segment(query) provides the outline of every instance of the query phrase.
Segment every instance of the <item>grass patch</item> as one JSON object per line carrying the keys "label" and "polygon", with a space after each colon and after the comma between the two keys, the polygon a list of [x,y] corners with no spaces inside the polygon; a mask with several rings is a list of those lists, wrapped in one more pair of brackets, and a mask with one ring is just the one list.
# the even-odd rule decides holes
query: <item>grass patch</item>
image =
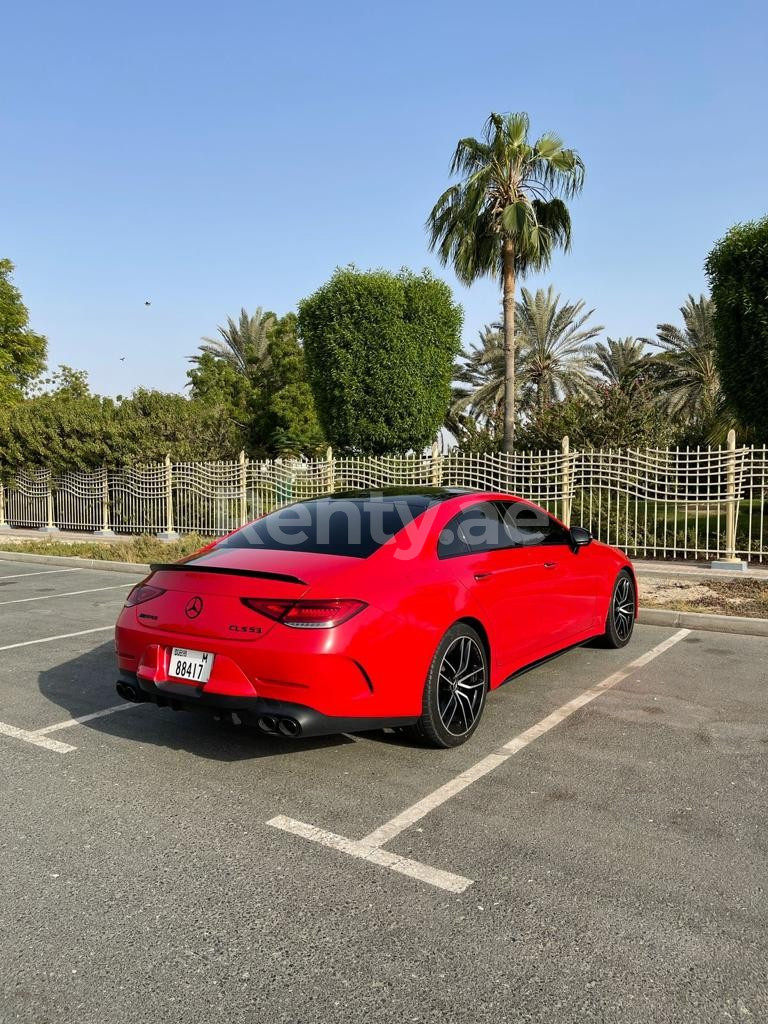
{"label": "grass patch", "polygon": [[48,540],[0,541],[0,551],[29,553],[45,555],[82,557],[96,560],[138,563],[171,562],[190,554],[209,543],[210,539],[194,534],[183,535],[177,542],[165,543],[151,535],[146,534],[124,541],[109,543],[101,542]]}

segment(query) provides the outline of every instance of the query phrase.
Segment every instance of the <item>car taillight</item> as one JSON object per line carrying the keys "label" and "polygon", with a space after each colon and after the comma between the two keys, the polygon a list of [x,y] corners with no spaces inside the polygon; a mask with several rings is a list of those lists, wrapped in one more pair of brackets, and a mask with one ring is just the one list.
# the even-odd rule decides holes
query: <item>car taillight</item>
{"label": "car taillight", "polygon": [[242,598],[242,602],[245,606],[287,626],[295,628],[330,628],[340,625],[365,608],[366,603],[355,599],[301,600],[296,601],[276,599]]}
{"label": "car taillight", "polygon": [[125,601],[125,607],[131,607],[153,599],[165,593],[165,589],[141,583],[132,589]]}

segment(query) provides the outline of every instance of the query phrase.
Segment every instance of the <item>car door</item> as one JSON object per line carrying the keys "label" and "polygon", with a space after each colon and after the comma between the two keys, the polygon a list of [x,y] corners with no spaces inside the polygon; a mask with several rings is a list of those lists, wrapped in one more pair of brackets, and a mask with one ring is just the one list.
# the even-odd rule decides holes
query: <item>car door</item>
{"label": "car door", "polygon": [[506,531],[512,544],[519,545],[534,556],[546,572],[540,606],[542,619],[548,623],[543,645],[556,650],[582,637],[593,628],[596,611],[597,591],[593,573],[589,572],[588,558],[580,557],[581,551],[572,544],[568,530],[542,509],[527,502],[517,501],[506,503],[502,514]]}
{"label": "car door", "polygon": [[549,627],[542,615],[542,606],[548,590],[548,573],[541,550],[513,543],[505,527],[503,503],[487,500],[471,506],[459,513],[442,531],[438,545],[438,557],[452,559],[452,569],[461,581],[476,597],[482,609],[490,638],[493,661],[507,674],[537,658]]}

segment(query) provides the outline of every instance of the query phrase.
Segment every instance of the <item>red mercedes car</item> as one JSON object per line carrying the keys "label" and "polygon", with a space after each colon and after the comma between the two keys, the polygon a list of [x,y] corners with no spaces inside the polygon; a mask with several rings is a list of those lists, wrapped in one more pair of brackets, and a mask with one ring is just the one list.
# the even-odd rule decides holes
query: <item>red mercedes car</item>
{"label": "red mercedes car", "polygon": [[531,663],[597,636],[611,647],[623,647],[631,637],[637,610],[637,587],[631,563],[623,553],[597,541],[583,527],[568,528],[538,506],[505,493],[481,493],[449,488],[402,488],[371,492],[352,492],[300,502],[268,514],[178,563],[153,565],[150,575],[132,590],[117,621],[118,692],[123,698],[175,709],[205,709],[270,733],[295,737],[398,726],[437,746],[450,747],[464,742],[478,726],[488,692]]}

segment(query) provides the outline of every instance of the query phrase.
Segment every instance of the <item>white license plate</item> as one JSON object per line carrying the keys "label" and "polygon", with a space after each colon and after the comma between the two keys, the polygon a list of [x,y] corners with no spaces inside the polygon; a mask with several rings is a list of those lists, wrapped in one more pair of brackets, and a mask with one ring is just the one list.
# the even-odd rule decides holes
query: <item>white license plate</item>
{"label": "white license plate", "polygon": [[187,680],[194,682],[208,682],[215,657],[211,653],[173,647],[171,651],[168,673],[169,677]]}

